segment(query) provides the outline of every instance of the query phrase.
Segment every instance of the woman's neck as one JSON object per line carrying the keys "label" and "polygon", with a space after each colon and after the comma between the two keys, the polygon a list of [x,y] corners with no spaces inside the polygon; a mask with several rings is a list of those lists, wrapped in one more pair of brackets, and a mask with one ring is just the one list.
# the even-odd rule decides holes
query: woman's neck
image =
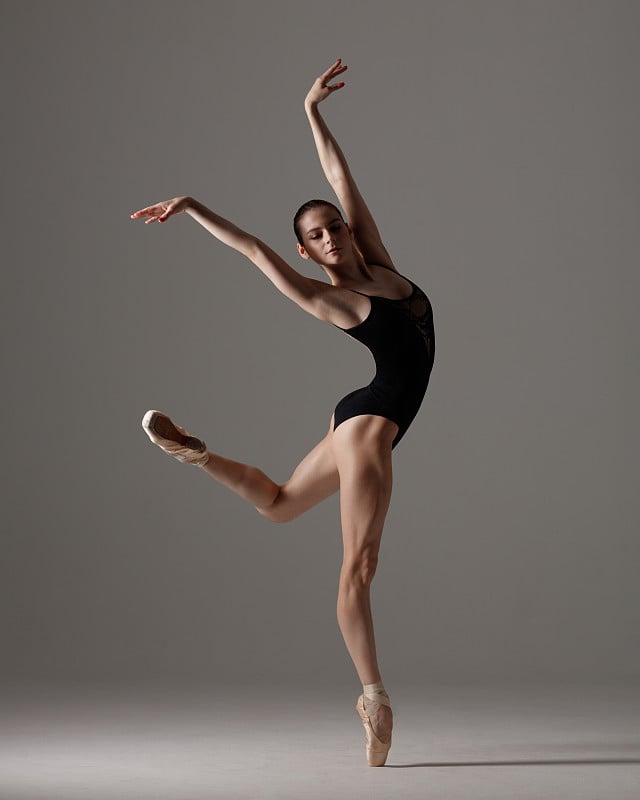
{"label": "woman's neck", "polygon": [[354,250],[353,253],[353,258],[337,267],[327,266],[323,267],[330,279],[332,284],[339,288],[348,288],[352,285],[360,285],[363,281],[372,280],[372,275],[360,253]]}

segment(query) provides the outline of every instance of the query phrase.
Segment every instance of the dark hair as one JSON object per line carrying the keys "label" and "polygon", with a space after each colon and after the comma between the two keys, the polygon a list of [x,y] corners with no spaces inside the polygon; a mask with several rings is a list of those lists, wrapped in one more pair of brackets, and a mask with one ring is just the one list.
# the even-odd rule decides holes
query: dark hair
{"label": "dark hair", "polygon": [[306,202],[300,207],[294,216],[293,221],[293,226],[296,237],[301,246],[304,244],[300,230],[299,222],[302,216],[308,211],[318,208],[325,207],[329,207],[334,209],[340,218],[344,221],[342,214],[338,208],[332,203],[328,201],[319,199],[315,199]]}

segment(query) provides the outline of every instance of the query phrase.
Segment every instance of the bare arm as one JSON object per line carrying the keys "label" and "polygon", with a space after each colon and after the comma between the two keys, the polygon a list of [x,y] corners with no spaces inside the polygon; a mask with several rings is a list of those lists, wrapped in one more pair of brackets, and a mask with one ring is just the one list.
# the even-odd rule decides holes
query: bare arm
{"label": "bare arm", "polygon": [[305,100],[305,109],[312,131],[319,159],[325,175],[344,210],[353,233],[366,262],[381,265],[396,270],[381,239],[377,226],[350,172],[345,156],[318,110],[318,104],[345,85],[342,81],[332,86],[328,83],[347,69],[340,59],[331,67],[316,79]]}
{"label": "bare arm", "polygon": [[241,253],[254,263],[279,291],[306,311],[317,318],[342,326],[347,326],[353,323],[353,310],[342,302],[343,290],[339,290],[329,284],[306,277],[295,270],[267,245],[255,236],[248,233],[214,212],[193,198],[184,196],[158,203],[135,212],[129,216],[134,219],[145,218],[145,224],[165,221],[177,213],[185,212],[223,243]]}

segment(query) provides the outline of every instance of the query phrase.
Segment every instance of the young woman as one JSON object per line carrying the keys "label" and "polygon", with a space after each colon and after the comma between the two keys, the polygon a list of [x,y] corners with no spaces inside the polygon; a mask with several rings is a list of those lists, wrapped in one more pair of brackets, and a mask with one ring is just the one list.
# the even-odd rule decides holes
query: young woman
{"label": "young woman", "polygon": [[153,442],[175,458],[200,468],[254,506],[261,515],[274,522],[288,522],[340,489],[340,506],[344,553],[339,582],[337,614],[342,635],[364,689],[355,706],[365,728],[367,761],[370,766],[383,766],[391,744],[392,712],[377,662],[369,591],[376,568],[383,527],[392,492],[392,451],[414,419],[424,396],[433,364],[435,344],[431,304],[422,290],[398,273],[380,237],[378,229],[352,177],[343,154],[319,112],[318,105],[345,84],[332,82],[348,68],[339,60],[315,80],[305,100],[305,109],[310,123],[322,168],[344,211],[348,224],[334,204],[316,199],[303,205],[294,216],[298,255],[319,265],[331,282],[304,277],[263,242],[224,219],[191,197],[178,197],[139,210],[130,217],[163,222],[179,212],[186,212],[219,240],[247,256],[283,294],[318,319],[333,324],[364,344],[374,356],[377,374],[369,385],[352,391],[337,404],[326,435],[300,463],[285,483],[277,484],[256,467],[233,461],[208,450],[203,440],[192,435],[156,409],[146,413],[141,424]]}

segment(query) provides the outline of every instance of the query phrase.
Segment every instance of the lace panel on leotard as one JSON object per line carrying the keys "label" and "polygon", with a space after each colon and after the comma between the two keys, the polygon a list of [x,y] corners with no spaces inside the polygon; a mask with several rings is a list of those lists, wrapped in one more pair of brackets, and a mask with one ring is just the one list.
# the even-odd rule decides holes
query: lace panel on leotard
{"label": "lace panel on leotard", "polygon": [[[413,288],[412,292],[407,298],[394,300],[390,300],[403,310],[420,332],[426,347],[429,357],[433,358],[434,352],[434,338],[433,315],[432,307],[428,297],[415,283],[408,278],[401,276],[410,283]],[[392,271],[396,271],[385,265],[378,264],[381,268]]]}
{"label": "lace panel on leotard", "polygon": [[425,345],[430,356],[433,356],[433,340],[434,336],[433,327],[433,314],[431,304],[425,293],[417,286],[412,281],[413,291],[409,297],[393,301],[397,306],[403,310],[420,332],[424,341]]}

